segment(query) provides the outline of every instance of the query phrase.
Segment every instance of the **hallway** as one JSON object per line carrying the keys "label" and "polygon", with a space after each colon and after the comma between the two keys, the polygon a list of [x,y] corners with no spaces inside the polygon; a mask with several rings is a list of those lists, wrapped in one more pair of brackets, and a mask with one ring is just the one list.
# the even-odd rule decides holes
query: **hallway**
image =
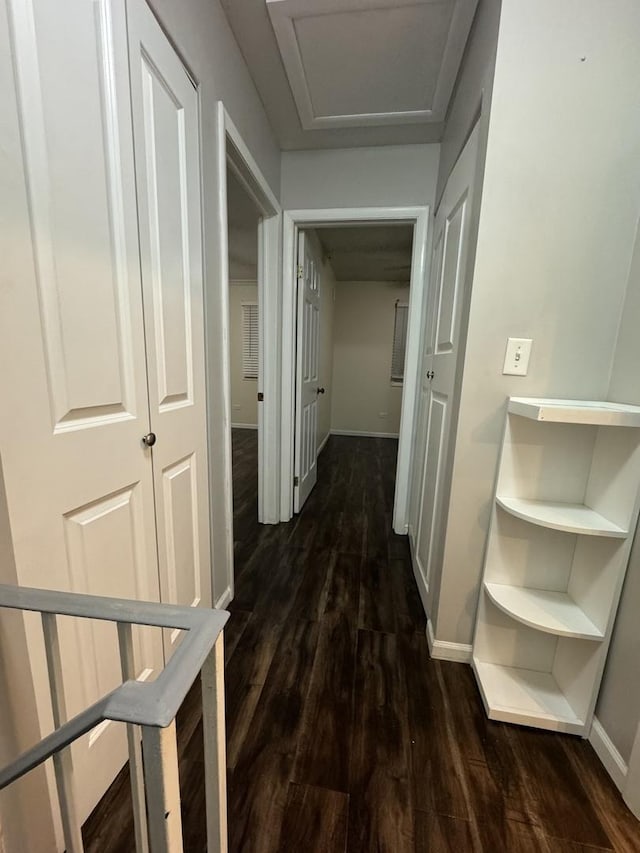
{"label": "hallway", "polygon": [[[263,527],[256,522],[257,432],[245,430],[234,432],[236,588],[226,635],[230,850],[257,853],[284,851],[362,852],[453,851],[588,853],[640,850],[640,825],[631,817],[588,743],[579,739],[487,721],[469,666],[429,660],[424,616],[411,571],[406,539],[390,534],[396,446],[395,440],[333,437],[319,459],[319,482],[302,513],[285,526]],[[178,717],[185,840],[187,852],[204,850],[201,727],[196,684]],[[133,850],[126,768],[85,826],[88,850],[102,853]]]}

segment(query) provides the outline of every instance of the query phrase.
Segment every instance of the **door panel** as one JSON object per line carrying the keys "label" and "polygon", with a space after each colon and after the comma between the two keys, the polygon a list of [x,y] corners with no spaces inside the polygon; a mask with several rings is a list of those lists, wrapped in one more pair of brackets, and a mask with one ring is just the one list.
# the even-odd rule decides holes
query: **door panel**
{"label": "door panel", "polygon": [[[156,502],[161,601],[192,606],[211,606],[209,501],[207,456],[201,198],[198,94],[183,65],[146,4],[140,0],[131,0],[128,6],[132,103],[145,326],[146,330],[150,418],[157,441],[152,450]],[[165,638],[165,652],[170,652],[179,635],[175,631]]]}
{"label": "door panel", "polygon": [[300,232],[298,240],[298,254],[297,267],[301,273],[298,277],[298,327],[297,350],[296,392],[295,460],[294,471],[298,484],[294,488],[294,511],[300,511],[317,480],[317,443],[319,356],[319,331],[320,309],[318,269],[309,241],[304,232]]}
{"label": "door panel", "polygon": [[416,509],[416,529],[412,532],[419,586],[424,597],[428,591],[434,567],[435,547],[442,525],[442,498],[444,487],[443,471],[448,448],[460,335],[468,244],[468,224],[476,162],[478,127],[472,133],[449,178],[436,216],[432,267],[422,366],[421,398],[418,418],[417,443],[424,448],[420,471],[419,503]]}
{"label": "door panel", "polygon": [[[149,428],[128,75],[125,8],[122,2],[8,0],[18,106],[14,115],[5,109],[0,148],[10,169],[3,185],[3,211],[10,210],[7,251],[3,251],[3,285],[0,289],[0,392],[4,410],[14,416],[0,418],[0,444],[18,580],[22,585],[159,600],[151,455],[139,441]],[[98,623],[59,620],[67,706],[71,714],[83,709],[120,681],[116,631]],[[105,725],[79,740],[72,749],[80,817],[86,818],[127,757],[123,726]],[[38,621],[28,623],[32,671],[43,734],[51,727],[51,708]],[[136,665],[141,677],[152,677],[163,664],[160,636],[136,634]]]}
{"label": "door panel", "polygon": [[[65,15],[60,15],[56,3],[11,1],[11,11],[25,161],[28,173],[33,245],[53,426],[58,431],[135,416],[135,366],[132,356],[132,318],[130,312],[130,277],[138,275],[130,269],[127,240],[131,232],[131,211],[124,209],[122,186],[132,175],[123,175],[122,144],[127,142],[127,122],[114,95],[117,85],[110,4],[73,0],[65,4]],[[71,21],[74,41],[85,49],[60,50]]]}

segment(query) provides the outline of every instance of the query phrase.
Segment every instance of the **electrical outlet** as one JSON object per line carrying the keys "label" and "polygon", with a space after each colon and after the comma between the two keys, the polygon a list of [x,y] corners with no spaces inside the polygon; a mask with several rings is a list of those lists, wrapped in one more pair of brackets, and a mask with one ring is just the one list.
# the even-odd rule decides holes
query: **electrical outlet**
{"label": "electrical outlet", "polygon": [[503,374],[508,375],[518,375],[523,376],[527,375],[532,343],[532,339],[508,338],[503,369]]}
{"label": "electrical outlet", "polygon": [[378,414],[379,418],[383,419],[388,417],[388,412],[379,412]]}
{"label": "electrical outlet", "polygon": [[232,410],[235,411],[240,411],[241,409],[241,404],[239,404],[235,403],[237,404],[232,404]]}

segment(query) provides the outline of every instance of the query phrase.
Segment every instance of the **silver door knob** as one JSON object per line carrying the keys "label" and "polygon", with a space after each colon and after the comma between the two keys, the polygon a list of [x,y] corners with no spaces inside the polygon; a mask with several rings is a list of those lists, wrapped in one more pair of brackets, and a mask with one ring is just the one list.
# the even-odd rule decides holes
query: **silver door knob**
{"label": "silver door knob", "polygon": [[148,447],[152,447],[156,442],[156,437],[155,433],[151,432],[142,437],[142,443]]}

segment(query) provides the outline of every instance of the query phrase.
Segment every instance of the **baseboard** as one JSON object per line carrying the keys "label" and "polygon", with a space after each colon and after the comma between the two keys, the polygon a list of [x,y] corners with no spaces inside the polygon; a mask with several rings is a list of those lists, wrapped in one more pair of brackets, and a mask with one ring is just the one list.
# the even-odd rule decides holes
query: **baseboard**
{"label": "baseboard", "polygon": [[330,433],[329,431],[323,440],[320,444],[317,449],[317,456],[318,454],[318,457],[325,447],[331,435],[331,431]]}
{"label": "baseboard", "polygon": [[618,789],[622,791],[625,785],[628,769],[627,765],[608,735],[599,720],[594,716],[588,739],[597,755],[611,778]]}
{"label": "baseboard", "polygon": [[225,609],[231,601],[233,597],[231,586],[228,586],[215,604],[215,609]]}
{"label": "baseboard", "polygon": [[445,660],[470,664],[472,659],[472,646],[468,644],[454,643],[435,639],[432,622],[428,618],[427,627],[427,637],[430,655],[434,659]]}
{"label": "baseboard", "polygon": [[232,429],[238,429],[257,430],[259,425],[254,424],[232,423],[231,426]]}
{"label": "baseboard", "polygon": [[398,439],[399,437],[399,433],[374,432],[362,431],[344,430],[332,429],[330,433],[331,435],[335,435],[359,437],[391,438]]}

